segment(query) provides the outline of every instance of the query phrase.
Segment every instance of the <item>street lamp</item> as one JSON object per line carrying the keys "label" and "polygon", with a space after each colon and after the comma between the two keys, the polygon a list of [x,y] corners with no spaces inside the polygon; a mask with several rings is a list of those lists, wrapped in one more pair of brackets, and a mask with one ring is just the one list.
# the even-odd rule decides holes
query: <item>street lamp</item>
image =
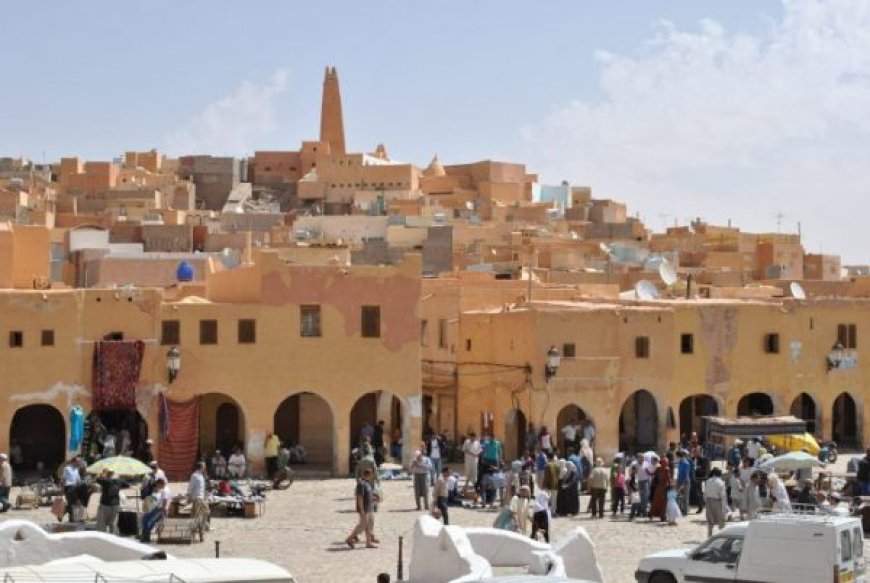
{"label": "street lamp", "polygon": [[846,357],[845,348],[838,340],[833,346],[831,352],[827,357],[828,372],[829,371],[836,368],[840,368]]}
{"label": "street lamp", "polygon": [[179,372],[181,365],[181,350],[176,346],[172,346],[167,353],[167,360],[168,382],[173,383]]}
{"label": "street lamp", "polygon": [[547,352],[547,363],[545,367],[545,378],[547,382],[554,376],[556,375],[561,363],[561,357],[558,349],[554,346],[550,346]]}

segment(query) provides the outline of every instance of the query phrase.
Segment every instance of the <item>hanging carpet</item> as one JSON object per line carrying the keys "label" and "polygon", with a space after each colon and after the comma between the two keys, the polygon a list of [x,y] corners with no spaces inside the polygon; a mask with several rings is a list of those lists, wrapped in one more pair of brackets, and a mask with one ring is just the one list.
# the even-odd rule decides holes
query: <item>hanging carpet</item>
{"label": "hanging carpet", "polygon": [[176,402],[161,397],[160,421],[161,425],[160,444],[158,457],[161,467],[170,481],[186,481],[190,478],[196,459],[199,442],[199,419],[200,397],[195,397],[187,402]]}
{"label": "hanging carpet", "polygon": [[97,341],[95,345],[93,357],[92,384],[93,389],[92,400],[94,410],[130,409],[136,409],[135,389],[138,384],[145,344],[141,341]]}

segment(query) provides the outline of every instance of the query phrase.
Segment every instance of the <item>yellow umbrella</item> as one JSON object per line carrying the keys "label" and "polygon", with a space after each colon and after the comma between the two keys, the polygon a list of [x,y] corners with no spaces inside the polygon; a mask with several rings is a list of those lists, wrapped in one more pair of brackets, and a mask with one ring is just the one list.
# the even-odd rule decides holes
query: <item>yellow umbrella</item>
{"label": "yellow umbrella", "polygon": [[87,468],[87,472],[94,475],[98,475],[105,469],[111,469],[117,476],[126,477],[134,477],[146,475],[151,472],[151,468],[137,459],[125,456],[115,456],[102,459],[96,462]]}
{"label": "yellow umbrella", "polygon": [[818,455],[821,448],[811,433],[805,433],[803,434],[797,434],[775,435],[766,436],[766,440],[777,447],[781,451],[785,452],[805,450],[812,455]]}

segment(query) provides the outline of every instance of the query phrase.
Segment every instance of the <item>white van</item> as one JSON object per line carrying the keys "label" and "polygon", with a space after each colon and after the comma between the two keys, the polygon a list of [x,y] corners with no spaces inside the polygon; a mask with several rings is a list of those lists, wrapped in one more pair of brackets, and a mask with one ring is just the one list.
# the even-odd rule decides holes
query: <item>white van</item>
{"label": "white van", "polygon": [[861,523],[857,518],[824,515],[770,514],[753,521],[731,524],[693,550],[678,549],[651,554],[640,561],[635,577],[638,583],[702,583],[706,582],[799,583],[869,583],[865,574],[864,547]]}

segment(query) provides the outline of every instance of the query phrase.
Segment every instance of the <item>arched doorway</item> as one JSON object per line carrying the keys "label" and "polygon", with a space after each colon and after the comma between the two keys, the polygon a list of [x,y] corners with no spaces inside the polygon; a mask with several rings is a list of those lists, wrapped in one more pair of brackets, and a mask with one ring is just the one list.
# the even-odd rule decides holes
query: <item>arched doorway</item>
{"label": "arched doorway", "polygon": [[793,400],[790,409],[790,414],[797,418],[805,420],[807,424],[807,431],[811,434],[815,435],[817,426],[816,407],[814,399],[806,393],[802,393]]}
{"label": "arched doorway", "polygon": [[657,448],[658,440],[658,413],[655,399],[649,391],[641,389],[631,394],[625,401],[622,407],[619,419],[619,450],[634,453]]}
{"label": "arched doorway", "polygon": [[114,437],[115,451],[118,455],[139,456],[145,448],[145,442],[148,437],[148,427],[145,419],[137,409],[104,409],[106,410],[92,410],[87,419],[87,429],[83,438],[81,449],[89,463],[101,456],[105,455],[104,447],[106,442],[106,437],[109,433]]}
{"label": "arched doorway", "polygon": [[851,395],[847,392],[843,392],[838,396],[834,402],[832,412],[832,438],[839,446],[851,448],[856,447],[859,442],[857,431],[858,426],[857,421],[857,410],[855,402]]}
{"label": "arched doorway", "polygon": [[318,395],[310,392],[301,392],[285,398],[275,411],[273,419],[273,430],[283,444],[289,447],[301,445],[306,455],[305,463],[316,468],[332,471],[334,463],[334,429],[333,412],[327,401]]}
{"label": "arched doorway", "polygon": [[505,423],[505,440],[504,447],[507,460],[513,460],[518,459],[525,454],[526,447],[527,419],[522,410],[518,409],[512,409],[506,414]]}
{"label": "arched doorway", "polygon": [[[356,402],[351,410],[350,417],[350,424],[349,443],[351,451],[360,445],[363,435],[373,434],[377,425],[383,420],[383,439],[386,452],[391,452],[391,437],[396,430],[400,430],[403,437],[403,443],[410,452],[415,448],[419,436],[409,436],[409,421],[406,417],[406,412],[400,399],[388,391],[374,391],[363,395]],[[390,455],[384,455],[385,459],[389,460]]]}
{"label": "arched doorway", "polygon": [[233,398],[223,393],[209,393],[201,396],[199,418],[199,445],[200,455],[210,460],[212,452],[219,449],[224,457],[228,457],[235,447],[241,447],[244,452],[245,442],[245,421],[241,408]]}
{"label": "arched doorway", "polygon": [[765,393],[755,392],[743,396],[738,403],[737,412],[737,416],[756,416],[773,415],[774,411],[774,406],[771,397]]}
{"label": "arched doorway", "polygon": [[61,413],[53,406],[45,404],[36,404],[23,407],[16,411],[10,425],[10,445],[20,445],[23,457],[23,469],[30,470],[41,469],[41,473],[52,473],[64,460],[65,452],[66,430],[65,421]]}
{"label": "arched doorway", "polygon": [[694,431],[703,441],[704,435],[703,416],[714,416],[718,415],[718,405],[715,399],[711,395],[701,394],[695,394],[683,399],[679,408],[679,425],[680,437],[687,442]]}

